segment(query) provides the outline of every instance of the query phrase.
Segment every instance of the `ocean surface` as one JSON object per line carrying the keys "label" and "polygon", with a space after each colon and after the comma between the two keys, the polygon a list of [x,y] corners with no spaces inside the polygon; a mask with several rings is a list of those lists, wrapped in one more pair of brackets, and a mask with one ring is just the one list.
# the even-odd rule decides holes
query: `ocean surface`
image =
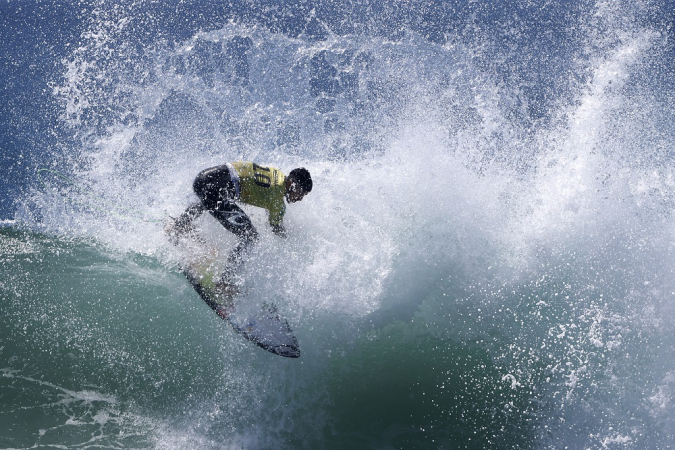
{"label": "ocean surface", "polygon": [[[0,446],[10,449],[663,449],[675,447],[675,7],[671,1],[464,1],[398,0],[324,1],[11,1],[0,4]],[[263,210],[246,208],[261,236],[239,275],[252,298],[276,304],[297,335],[303,355],[294,361],[265,352],[238,335],[203,303],[180,271],[180,256],[166,238],[163,227],[193,201],[192,180],[201,169],[233,160],[250,160],[289,171],[302,165],[311,171],[315,189],[301,202],[287,207],[288,240],[271,234]],[[211,217],[197,222],[208,249],[227,251],[234,241]]]}

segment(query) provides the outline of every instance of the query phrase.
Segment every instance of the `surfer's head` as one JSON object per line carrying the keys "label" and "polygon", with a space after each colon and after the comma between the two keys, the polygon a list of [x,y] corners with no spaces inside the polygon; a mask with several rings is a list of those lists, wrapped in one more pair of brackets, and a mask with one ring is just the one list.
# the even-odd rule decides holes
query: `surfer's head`
{"label": "surfer's head", "polygon": [[286,198],[289,203],[293,203],[302,200],[304,196],[312,190],[313,183],[312,182],[311,176],[308,170],[304,168],[297,168],[292,170],[286,178]]}

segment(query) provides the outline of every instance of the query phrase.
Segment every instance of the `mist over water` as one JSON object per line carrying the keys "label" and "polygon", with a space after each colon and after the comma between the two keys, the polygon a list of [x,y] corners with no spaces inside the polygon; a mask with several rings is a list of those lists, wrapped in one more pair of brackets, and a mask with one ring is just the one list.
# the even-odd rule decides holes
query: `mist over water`
{"label": "mist over water", "polygon": [[[37,130],[59,144],[33,152],[7,228],[0,229],[1,312],[0,349],[1,444],[11,449],[50,445],[116,448],[666,448],[674,444],[673,246],[673,87],[671,7],[660,3],[587,2],[538,5],[351,3],[310,8],[258,3],[229,6],[228,14],[194,4],[182,7],[185,26],[166,8],[137,4],[78,6],[82,35],[58,51],[65,54],[48,80],[49,112],[56,124]],[[261,236],[241,274],[254,298],[275,303],[298,335],[303,357],[293,362],[263,352],[227,328],[202,302],[178,270],[180,256],[162,233],[165,224],[196,199],[190,185],[203,168],[237,160],[252,160],[288,171],[302,165],[311,171],[315,188],[302,202],[288,206],[285,222],[290,237],[281,241],[268,230],[265,212],[245,207]],[[198,224],[209,245],[225,252],[234,241],[212,218],[205,216]]]}

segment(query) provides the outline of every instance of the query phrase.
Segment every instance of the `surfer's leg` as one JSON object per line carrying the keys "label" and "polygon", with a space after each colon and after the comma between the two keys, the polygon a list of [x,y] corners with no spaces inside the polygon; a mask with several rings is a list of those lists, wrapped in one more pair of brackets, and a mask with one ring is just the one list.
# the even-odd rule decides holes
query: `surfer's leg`
{"label": "surfer's leg", "polygon": [[179,238],[194,231],[194,225],[191,223],[202,214],[206,210],[200,200],[190,206],[177,218],[165,228],[165,232],[170,236],[172,242],[177,243]]}
{"label": "surfer's leg", "polygon": [[228,279],[236,270],[240,265],[245,255],[258,239],[258,234],[250,220],[243,210],[233,203],[220,203],[217,210],[208,210],[224,227],[238,237],[238,243],[228,256],[227,263],[227,268],[223,274],[223,278]]}
{"label": "surfer's leg", "polygon": [[234,203],[235,193],[235,187],[230,177],[229,169],[224,165],[204,170],[197,177],[193,185],[194,190],[200,199],[205,209],[217,219],[221,225],[238,237],[239,241],[228,257],[228,268],[223,276],[226,280],[236,270],[241,263],[243,257],[248,250],[257,240],[258,234],[245,212]]}
{"label": "surfer's leg", "polygon": [[194,229],[192,222],[202,214],[205,210],[203,205],[200,201],[194,203],[187,208],[184,213],[175,220],[175,227],[178,231],[183,233],[191,231]]}

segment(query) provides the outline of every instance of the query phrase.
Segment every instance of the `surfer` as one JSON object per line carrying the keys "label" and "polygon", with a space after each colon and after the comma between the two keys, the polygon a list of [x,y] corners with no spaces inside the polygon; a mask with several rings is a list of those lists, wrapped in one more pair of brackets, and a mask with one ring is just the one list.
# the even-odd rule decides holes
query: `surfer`
{"label": "surfer", "polygon": [[286,207],[284,202],[293,203],[300,201],[312,190],[312,181],[309,171],[304,168],[295,168],[286,176],[277,168],[258,165],[252,162],[233,162],[206,169],[199,173],[193,182],[193,188],[200,201],[193,204],[165,230],[175,243],[181,235],[185,235],[194,231],[193,221],[206,210],[218,220],[220,224],[238,237],[238,243],[227,258],[227,270],[223,273],[223,281],[227,282],[245,253],[258,240],[258,234],[251,221],[237,203],[243,203],[266,209],[269,215],[269,223],[273,232],[280,237],[286,237],[286,232],[282,222]]}

